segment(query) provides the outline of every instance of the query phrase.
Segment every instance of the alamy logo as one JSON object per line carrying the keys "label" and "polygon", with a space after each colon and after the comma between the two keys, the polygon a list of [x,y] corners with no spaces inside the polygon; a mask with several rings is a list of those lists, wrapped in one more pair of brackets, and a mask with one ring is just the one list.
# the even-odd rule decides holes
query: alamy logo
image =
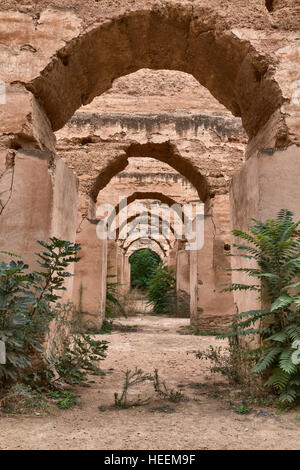
{"label": "alamy logo", "polygon": [[300,364],[300,340],[296,340],[291,344],[292,349],[296,349],[297,350],[293,352],[291,358],[293,364],[296,365]]}
{"label": "alamy logo", "polygon": [[6,104],[6,86],[4,82],[0,80],[0,104]]}
{"label": "alamy logo", "polygon": [[199,203],[182,205],[178,204],[171,205],[154,203],[149,205],[149,204],[140,203],[135,206],[128,205],[126,197],[119,196],[119,203],[116,207],[110,204],[103,204],[98,206],[96,216],[100,219],[97,225],[96,231],[98,239],[118,239],[121,233],[123,238],[130,236],[135,236],[146,237],[156,239],[161,236],[168,240],[172,237],[176,239],[186,240],[186,250],[200,250],[204,244],[204,205]]}
{"label": "alamy logo", "polygon": [[291,102],[296,105],[299,105],[300,107],[300,80],[297,80],[293,82],[291,86],[292,90],[293,90],[291,98]]}

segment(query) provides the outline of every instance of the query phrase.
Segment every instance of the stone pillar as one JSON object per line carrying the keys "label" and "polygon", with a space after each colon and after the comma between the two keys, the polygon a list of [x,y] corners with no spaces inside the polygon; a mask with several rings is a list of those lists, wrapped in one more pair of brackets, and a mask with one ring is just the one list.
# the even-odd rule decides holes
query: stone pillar
{"label": "stone pillar", "polygon": [[169,250],[167,261],[168,267],[172,268],[173,269],[175,274],[176,274],[177,256],[178,247],[177,244],[178,242],[176,241],[174,246],[173,248]]}
{"label": "stone pillar", "polygon": [[[263,221],[269,218],[274,218],[280,209],[287,209],[293,212],[296,220],[300,220],[300,149],[295,144],[285,149],[261,150],[249,158],[241,169],[234,175],[230,190],[231,212],[231,224],[232,228],[248,231],[248,227],[252,224],[251,217]],[[262,307],[257,298],[257,293],[235,291],[233,296],[237,312],[241,312]],[[232,268],[251,266],[245,258],[232,257]],[[239,272],[233,272],[232,278],[233,282],[249,283],[249,277]]]}
{"label": "stone pillar", "polygon": [[108,240],[107,245],[107,271],[108,275],[112,275],[111,282],[118,282],[118,271],[117,266],[118,262],[117,257],[118,248],[117,244],[115,240]]}
{"label": "stone pillar", "polygon": [[190,260],[189,251],[184,249],[180,249],[177,253],[176,278],[177,304],[178,312],[187,317],[190,317],[191,312],[190,311]]}
{"label": "stone pillar", "polygon": [[227,267],[223,241],[219,233],[218,221],[208,200],[205,207],[204,228],[204,243],[202,248],[198,250],[190,251],[190,266],[191,324],[196,328],[203,331],[224,330],[230,324],[232,315],[234,313],[232,293],[223,293],[224,284],[230,280],[227,275],[226,268]]}
{"label": "stone pillar", "polygon": [[124,257],[123,250],[119,245],[117,248],[117,271],[118,287],[118,291],[121,295],[123,291],[124,277],[123,279],[124,271]]}
{"label": "stone pillar", "polygon": [[[30,149],[31,150],[9,151],[0,152],[0,164],[1,168],[0,189],[0,250],[20,254],[31,270],[41,270],[41,266],[37,262],[36,253],[44,250],[37,244],[37,240],[48,242],[50,237],[54,236],[58,238],[74,242],[76,234],[77,214],[77,178],[60,158],[53,156],[53,152]],[[68,327],[59,328],[59,320],[54,319],[49,326],[49,331],[45,338],[45,355],[55,354],[61,350],[64,335],[68,334]],[[66,290],[60,293],[62,303],[72,300],[74,276],[66,278],[65,284]],[[68,268],[70,273],[74,274],[74,263]],[[1,260],[11,258],[0,252]]]}
{"label": "stone pillar", "polygon": [[130,289],[130,269],[129,256],[125,255],[123,249],[119,248],[118,261],[118,279],[120,279],[120,284],[118,289],[120,293],[124,295],[128,293]]}
{"label": "stone pillar", "polygon": [[129,257],[128,255],[124,255],[124,270],[123,281],[124,279],[123,293],[126,294],[130,291],[130,287],[131,271],[131,266],[129,262]]}
{"label": "stone pillar", "polygon": [[[11,252],[21,255],[24,261],[28,263],[31,269],[41,269],[36,262],[36,253],[43,249],[37,244],[37,240],[48,241],[49,237],[53,236],[74,242],[76,233],[77,213],[77,179],[73,172],[65,164],[59,157],[53,158],[53,152],[41,151],[33,150],[9,151],[6,157],[5,162],[1,161],[3,171],[0,183],[0,250]],[[71,299],[72,295],[73,276],[66,281],[67,291],[64,292],[63,300]],[[4,255],[0,255],[2,259],[8,258]],[[71,265],[70,272],[75,268]]]}
{"label": "stone pillar", "polygon": [[197,252],[195,251],[191,251],[190,254],[190,319],[191,325],[197,325],[197,318],[198,298],[198,273]]}
{"label": "stone pillar", "polygon": [[189,251],[185,250],[179,250],[177,254],[176,275],[176,290],[178,291],[180,290],[185,292],[190,295],[190,270],[189,255]]}
{"label": "stone pillar", "polygon": [[79,312],[82,313],[82,321],[84,325],[100,328],[105,317],[106,299],[107,260],[107,240],[102,240],[97,237],[96,230],[96,223],[90,221],[85,219],[81,225],[80,230],[77,236],[77,242],[82,245],[82,249],[80,253],[80,261],[77,263],[75,271],[74,296],[74,302]]}

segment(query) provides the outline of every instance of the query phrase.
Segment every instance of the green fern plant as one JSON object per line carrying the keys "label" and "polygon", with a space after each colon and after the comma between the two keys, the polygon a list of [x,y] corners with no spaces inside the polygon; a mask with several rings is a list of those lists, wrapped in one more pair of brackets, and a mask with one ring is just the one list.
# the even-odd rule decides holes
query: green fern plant
{"label": "green fern plant", "polygon": [[233,230],[233,235],[242,240],[242,244],[233,244],[238,253],[228,256],[238,256],[255,261],[256,267],[240,268],[232,270],[245,273],[257,282],[246,284],[232,284],[225,291],[239,290],[244,291],[256,291],[266,308],[239,313],[234,316],[234,329],[229,333],[219,337],[232,337],[259,334],[262,346],[250,352],[255,362],[254,373],[269,376],[264,385],[274,388],[278,393],[281,401],[290,403],[300,396],[300,362],[295,357],[296,348],[300,342],[300,239],[297,229],[300,222],[293,222],[293,212],[281,209],[275,219],[269,219],[263,222],[252,219],[255,223],[250,229],[250,234],[237,230]]}

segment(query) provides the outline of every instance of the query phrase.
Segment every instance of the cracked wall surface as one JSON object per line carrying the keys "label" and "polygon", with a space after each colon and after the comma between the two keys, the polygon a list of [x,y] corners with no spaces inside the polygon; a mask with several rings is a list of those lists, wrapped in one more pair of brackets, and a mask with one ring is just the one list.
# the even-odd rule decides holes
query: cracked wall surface
{"label": "cracked wall surface", "polygon": [[[299,213],[298,161],[300,138],[300,80],[299,1],[285,0],[213,1],[135,0],[93,2],[89,0],[22,2],[3,0],[0,7],[0,79],[5,85],[5,102],[0,105],[0,222],[4,249],[7,239],[30,257],[34,249],[32,240],[38,236],[46,237],[52,230],[75,238],[75,213],[77,234],[96,251],[101,248],[86,236],[95,230],[95,215],[99,201],[108,200],[110,187],[115,199],[117,184],[127,188],[128,192],[141,194],[142,184],[150,195],[166,193],[168,181],[172,181],[173,192],[178,192],[182,180],[172,177],[175,169],[187,182],[180,201],[189,200],[192,186],[210,214],[206,228],[208,244],[191,264],[190,281],[194,283],[191,298],[198,321],[204,311],[209,311],[218,297],[214,288],[223,280],[223,251],[230,247],[229,218],[233,227],[246,230],[250,219],[271,216],[283,205]],[[149,159],[144,170],[132,171],[131,162],[138,167],[142,159]],[[236,296],[238,309],[254,301]],[[76,176],[79,183],[79,211],[75,210]],[[204,298],[203,275],[211,287],[209,295]],[[170,263],[176,266],[177,246],[170,253]],[[107,255],[105,245],[101,246],[102,265]],[[157,188],[143,172],[157,178]],[[95,287],[95,299],[100,302],[102,315],[104,307]],[[228,195],[230,186],[231,212],[229,217]],[[105,276],[104,270],[95,274]]]}

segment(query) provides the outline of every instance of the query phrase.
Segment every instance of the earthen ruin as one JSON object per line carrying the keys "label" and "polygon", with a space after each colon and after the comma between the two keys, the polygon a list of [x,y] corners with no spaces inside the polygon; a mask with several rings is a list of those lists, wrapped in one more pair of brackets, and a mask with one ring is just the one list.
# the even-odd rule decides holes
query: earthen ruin
{"label": "earthen ruin", "polygon": [[[177,288],[189,295],[191,324],[202,329],[216,329],[226,325],[234,312],[257,307],[257,299],[250,293],[221,293],[222,286],[230,280],[230,258],[226,257],[232,246],[231,228],[247,230],[251,218],[262,219],[275,216],[279,209],[288,208],[300,219],[300,152],[300,4],[291,0],[257,0],[224,2],[220,0],[205,2],[201,0],[86,1],[22,2],[3,0],[0,7],[0,123],[0,249],[20,254],[33,266],[37,240],[46,240],[52,236],[82,243],[81,259],[64,297],[80,305],[85,318],[100,327],[105,314],[105,297],[108,266],[122,284],[123,294],[130,288],[129,255],[143,247],[152,248],[176,273]],[[159,227],[168,218],[171,205],[203,205],[204,243],[201,249],[189,250],[186,237],[176,235],[182,226],[180,218],[173,214],[169,237],[131,234],[123,229],[140,217],[139,226],[147,226],[153,203],[157,204]],[[109,229],[115,228],[116,238],[101,240],[97,234],[97,227],[105,215],[100,210],[106,204],[116,207],[115,214],[109,214]],[[243,278],[238,271],[233,274],[234,282],[242,282]],[[232,267],[239,268],[242,261],[232,258]],[[127,197],[125,207],[119,208],[120,198]]]}

